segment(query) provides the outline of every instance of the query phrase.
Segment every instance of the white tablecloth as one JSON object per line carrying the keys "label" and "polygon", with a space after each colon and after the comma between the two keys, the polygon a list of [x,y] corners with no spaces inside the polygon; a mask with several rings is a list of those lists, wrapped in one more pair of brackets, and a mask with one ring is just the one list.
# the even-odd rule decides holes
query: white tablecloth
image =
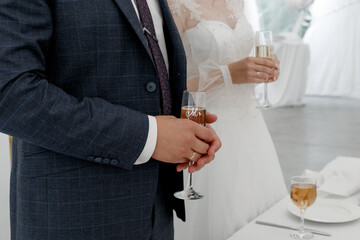
{"label": "white tablecloth", "polygon": [[[272,227],[256,224],[255,221],[259,220],[278,224],[296,227],[299,226],[299,218],[290,213],[287,209],[287,205],[290,200],[290,196],[287,196],[243,228],[238,231],[231,237],[228,240],[279,240],[290,240],[290,234],[293,230],[284,229],[282,228]],[[305,221],[305,227],[322,231],[332,234],[332,236],[328,237],[319,235],[315,235],[314,240],[319,240],[323,239],[332,240],[360,240],[360,219],[351,222],[335,224],[318,223],[309,221]],[[358,193],[346,200],[355,204],[358,204],[360,199],[360,191]]]}
{"label": "white tablecloth", "polygon": [[[309,48],[307,44],[303,43],[301,39],[295,36],[288,35],[274,43],[275,51],[280,61],[280,76],[278,80],[272,83],[268,84],[268,91],[269,99],[272,105],[277,107],[284,106],[297,106],[302,105],[302,100],[306,90],[307,74],[307,70],[309,62]],[[263,84],[260,84],[256,89],[256,94],[259,99],[260,96],[260,101],[262,100],[263,88]],[[275,36],[273,40],[277,40]]]}

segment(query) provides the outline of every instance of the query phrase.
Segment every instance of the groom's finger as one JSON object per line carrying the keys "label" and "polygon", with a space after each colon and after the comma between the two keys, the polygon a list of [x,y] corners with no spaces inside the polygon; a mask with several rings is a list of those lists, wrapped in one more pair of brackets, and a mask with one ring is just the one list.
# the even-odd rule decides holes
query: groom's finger
{"label": "groom's finger", "polygon": [[188,168],[189,167],[189,163],[187,161],[186,163],[179,164],[178,163],[176,168],[178,173],[179,172],[180,172]]}
{"label": "groom's finger", "polygon": [[222,144],[220,139],[216,133],[215,132],[213,128],[209,125],[205,126],[210,129],[212,132],[214,136],[214,140],[210,143],[209,143],[210,145],[208,149],[208,155],[212,156],[213,155],[221,148]]}
{"label": "groom's finger", "polygon": [[202,126],[194,123],[195,124],[195,128],[194,129],[195,135],[198,139],[203,140],[208,143],[214,141],[214,137],[215,137],[212,131],[207,127]]}
{"label": "groom's finger", "polygon": [[[196,166],[196,162],[200,159],[201,159],[203,155],[195,151],[191,154],[191,157],[189,154],[189,158],[183,158],[184,162],[183,160],[184,163],[178,164],[177,167],[177,171],[179,172],[183,170],[188,168],[189,167],[189,163],[192,162],[194,166],[195,164]],[[194,156],[192,155],[193,153],[194,155]]]}
{"label": "groom's finger", "polygon": [[[209,144],[208,143],[201,140],[197,138],[196,137],[195,141],[193,141],[191,148],[194,152],[199,153],[195,155],[199,156],[197,155],[201,154],[199,155],[205,154],[207,153],[209,148]],[[191,159],[190,159],[188,160],[195,161]]]}
{"label": "groom's finger", "polygon": [[214,159],[215,155],[211,156],[207,155],[205,155],[201,157],[194,165],[190,166],[188,171],[190,172],[188,173],[193,173],[197,171],[200,171],[205,165],[209,163]]}
{"label": "groom's finger", "polygon": [[216,121],[217,119],[217,115],[209,113],[208,111],[206,114],[206,123],[210,124]]}
{"label": "groom's finger", "polygon": [[201,154],[195,151],[192,151],[188,158],[186,159],[189,161],[194,163],[195,162],[199,160],[203,154]]}

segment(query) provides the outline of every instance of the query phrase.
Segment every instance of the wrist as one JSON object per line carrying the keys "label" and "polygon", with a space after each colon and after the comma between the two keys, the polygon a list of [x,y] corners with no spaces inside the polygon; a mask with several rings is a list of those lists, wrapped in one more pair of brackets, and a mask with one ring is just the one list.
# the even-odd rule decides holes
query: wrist
{"label": "wrist", "polygon": [[234,84],[235,84],[234,80],[232,79],[235,79],[232,74],[231,72],[234,71],[231,69],[230,71],[230,66],[231,64],[227,65],[224,65],[220,66],[220,70],[222,75],[225,86],[226,87],[230,87]]}
{"label": "wrist", "polygon": [[230,72],[231,82],[234,84],[236,84],[236,80],[235,82],[236,77],[236,73],[235,73],[236,71],[234,69],[234,63],[232,63],[226,66],[228,66],[229,74]]}

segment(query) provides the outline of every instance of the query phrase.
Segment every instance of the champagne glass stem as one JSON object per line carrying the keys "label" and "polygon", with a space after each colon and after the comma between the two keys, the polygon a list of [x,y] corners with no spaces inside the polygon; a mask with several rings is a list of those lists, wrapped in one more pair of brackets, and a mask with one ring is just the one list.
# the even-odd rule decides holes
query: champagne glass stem
{"label": "champagne glass stem", "polygon": [[267,103],[268,101],[268,93],[267,88],[268,78],[267,76],[264,84],[264,102]]}
{"label": "champagne glass stem", "polygon": [[[191,172],[188,176],[187,187],[185,188],[190,188],[188,189],[192,188],[192,174]],[[189,161],[189,167],[194,163],[190,161]]]}
{"label": "champagne glass stem", "polygon": [[300,224],[299,232],[303,233],[304,231],[304,218],[305,210],[303,209],[301,210],[300,211],[301,215]]}

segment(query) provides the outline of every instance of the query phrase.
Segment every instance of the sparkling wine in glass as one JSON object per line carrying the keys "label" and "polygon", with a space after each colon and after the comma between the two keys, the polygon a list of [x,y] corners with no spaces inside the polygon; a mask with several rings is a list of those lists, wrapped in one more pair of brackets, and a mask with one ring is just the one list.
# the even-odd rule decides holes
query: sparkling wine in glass
{"label": "sparkling wine in glass", "polygon": [[[270,31],[257,31],[255,37],[255,45],[256,57],[268,59],[273,61],[274,57],[274,52],[273,41],[272,32]],[[259,106],[265,108],[269,108],[271,107],[271,103],[269,102],[267,84],[269,79],[267,77],[264,84],[264,102]]]}
{"label": "sparkling wine in glass", "polygon": [[304,229],[304,218],[305,210],[315,202],[317,196],[316,185],[316,179],[311,177],[305,176],[296,176],[291,178],[291,190],[290,195],[293,203],[299,208],[301,215],[301,220],[300,227],[297,231],[292,233],[291,236],[294,239],[313,239],[313,233],[309,232]]}
{"label": "sparkling wine in glass", "polygon": [[[202,125],[206,125],[206,109],[205,100],[206,96],[205,92],[195,91],[184,91],[183,94],[181,112],[181,118],[188,119],[198,123]],[[174,193],[174,196],[177,198],[187,200],[195,200],[203,198],[204,196],[194,190],[193,187],[192,173],[189,173],[188,180],[184,190]],[[189,165],[190,167],[193,163],[189,160]]]}

